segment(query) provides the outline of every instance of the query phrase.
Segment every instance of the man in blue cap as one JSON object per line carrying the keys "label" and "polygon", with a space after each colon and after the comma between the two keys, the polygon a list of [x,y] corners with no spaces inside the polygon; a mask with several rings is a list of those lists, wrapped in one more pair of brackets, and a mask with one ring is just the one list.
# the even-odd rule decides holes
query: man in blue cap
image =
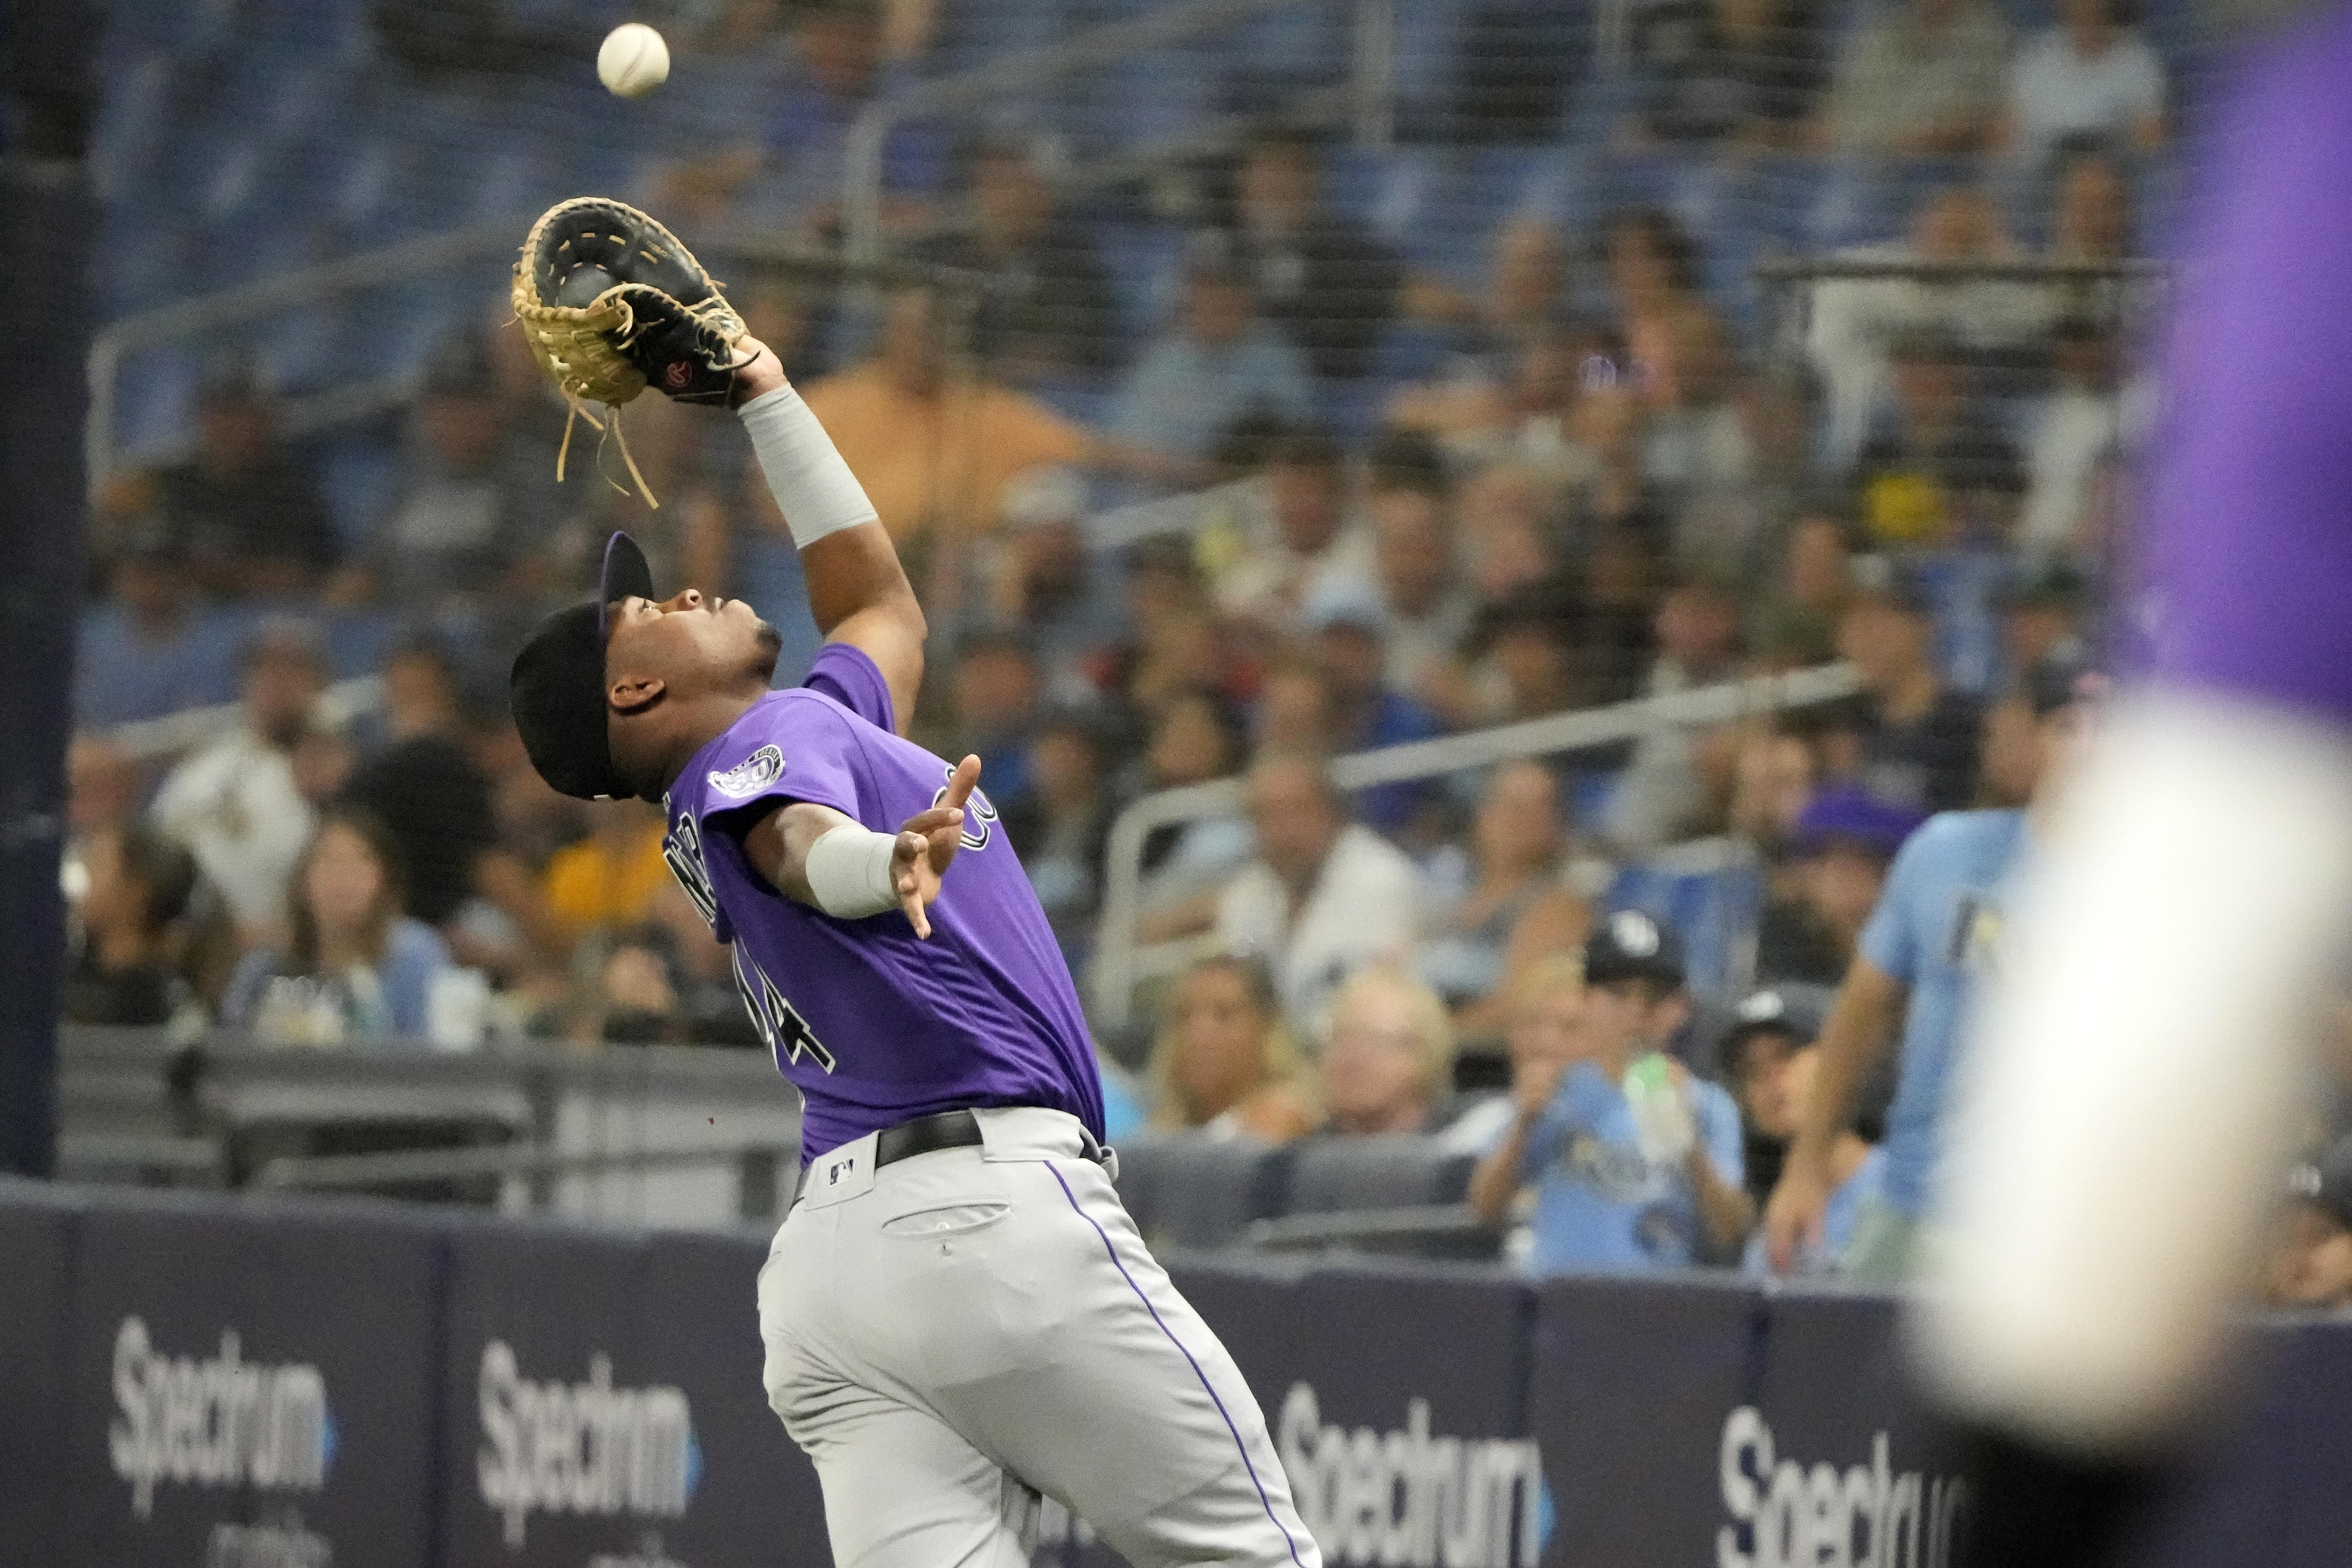
{"label": "man in blue cap", "polygon": [[1663,1047],[1689,1014],[1682,947],[1671,927],[1629,910],[1604,920],[1586,943],[1579,1047],[1572,1057],[1526,1065],[1515,1073],[1517,1116],[1475,1173],[1470,1199],[1484,1217],[1499,1220],[1522,1185],[1536,1188],[1528,1271],[1541,1275],[1583,1270],[1637,1271],[1680,1268],[1736,1257],[1754,1217],[1754,1205],[1743,1189],[1739,1117],[1729,1094],[1664,1056]]}

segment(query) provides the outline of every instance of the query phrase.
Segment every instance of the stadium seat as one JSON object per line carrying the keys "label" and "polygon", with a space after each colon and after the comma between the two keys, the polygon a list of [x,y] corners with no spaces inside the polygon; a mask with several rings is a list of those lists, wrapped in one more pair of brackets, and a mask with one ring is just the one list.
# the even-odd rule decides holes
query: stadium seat
{"label": "stadium seat", "polygon": [[1290,1184],[1287,1214],[1305,1214],[1448,1205],[1465,1201],[1475,1158],[1470,1154],[1450,1151],[1435,1140],[1412,1134],[1318,1138],[1300,1145]]}
{"label": "stadium seat", "polygon": [[1236,1241],[1253,1221],[1280,1212],[1294,1152],[1246,1141],[1221,1140],[1189,1134],[1137,1140],[1118,1149],[1118,1190],[1139,1229],[1150,1243],[1198,1247],[1216,1247]]}

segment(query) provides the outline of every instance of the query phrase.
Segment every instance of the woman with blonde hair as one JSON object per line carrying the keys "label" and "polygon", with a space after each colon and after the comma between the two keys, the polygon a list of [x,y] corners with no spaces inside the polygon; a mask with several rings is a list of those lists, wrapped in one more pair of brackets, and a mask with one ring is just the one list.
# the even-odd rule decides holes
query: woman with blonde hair
{"label": "woman with blonde hair", "polygon": [[1310,1129],[1315,1120],[1302,1058],[1284,1022],[1270,970],[1257,960],[1221,954],[1198,961],[1176,982],[1148,1070],[1152,1100],[1150,1125],[1157,1131],[1199,1131],[1218,1137],[1247,1136],[1271,1142],[1287,1142]]}
{"label": "woman with blonde hair", "polygon": [[1450,1094],[1454,1043],[1454,1026],[1437,992],[1405,971],[1390,965],[1361,969],[1339,988],[1332,1004],[1328,1038],[1318,1064],[1328,1120],[1325,1131],[1341,1136],[1428,1131],[1440,1104]]}

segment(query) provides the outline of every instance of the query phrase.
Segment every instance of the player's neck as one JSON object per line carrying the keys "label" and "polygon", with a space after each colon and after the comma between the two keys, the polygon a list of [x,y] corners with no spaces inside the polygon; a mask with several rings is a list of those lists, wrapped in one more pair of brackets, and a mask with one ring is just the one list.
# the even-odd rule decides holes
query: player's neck
{"label": "player's neck", "polygon": [[747,710],[769,693],[764,686],[755,690],[746,688],[709,693],[688,700],[677,717],[671,742],[656,756],[656,770],[665,794],[698,753],[738,721]]}

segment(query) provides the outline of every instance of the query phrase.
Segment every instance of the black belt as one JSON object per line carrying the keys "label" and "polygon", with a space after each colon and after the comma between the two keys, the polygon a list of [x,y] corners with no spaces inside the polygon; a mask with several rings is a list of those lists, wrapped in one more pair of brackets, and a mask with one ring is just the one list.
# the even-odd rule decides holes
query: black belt
{"label": "black belt", "polygon": [[983,1138],[976,1115],[971,1110],[952,1110],[909,1121],[884,1130],[877,1134],[873,1163],[877,1170],[902,1160],[944,1150],[982,1145]]}
{"label": "black belt", "polygon": [[[983,1136],[975,1113],[968,1109],[957,1109],[920,1117],[878,1131],[872,1165],[877,1171],[905,1159],[947,1150],[982,1145]],[[1081,1128],[1085,1158],[1103,1164],[1107,1152],[1092,1135]]]}

